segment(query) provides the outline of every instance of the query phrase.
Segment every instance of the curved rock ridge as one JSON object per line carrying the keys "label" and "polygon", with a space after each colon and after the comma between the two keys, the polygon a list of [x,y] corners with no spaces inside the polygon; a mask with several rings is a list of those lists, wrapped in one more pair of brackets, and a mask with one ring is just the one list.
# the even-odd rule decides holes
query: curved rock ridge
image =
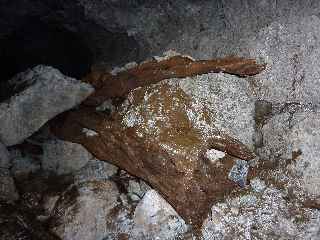
{"label": "curved rock ridge", "polygon": [[[131,75],[133,70],[128,70],[116,76],[127,76],[116,82],[112,76],[109,80],[93,75],[92,83],[96,89],[96,93],[89,97],[89,101],[93,99],[97,100],[93,106],[87,102],[77,109],[64,114],[55,120],[52,125],[54,132],[61,138],[84,145],[98,159],[109,161],[132,174],[145,180],[163,196],[187,222],[196,227],[200,227],[212,204],[239,186],[228,178],[228,174],[238,159],[249,160],[254,158],[252,137],[254,133],[254,103],[255,99],[252,95],[249,84],[246,79],[220,73],[216,74],[212,73],[200,75],[195,74],[214,71],[218,68],[209,64],[224,62],[215,60],[199,62],[191,62],[190,58],[174,57],[159,62],[151,61],[135,69],[137,75]],[[95,108],[96,103],[114,96],[121,96],[124,100],[115,107],[118,111],[101,111],[101,108]],[[234,57],[235,65],[220,66],[219,71],[235,69],[237,73],[242,73],[241,65],[245,68],[247,62],[252,67],[253,62],[257,73],[264,67],[255,64],[253,60],[241,60]],[[206,152],[211,149],[223,152],[223,157],[213,161],[206,156]],[[167,75],[169,79],[163,80],[170,69],[177,71]],[[88,129],[96,133],[89,135],[82,129]],[[176,69],[187,69],[182,75]],[[196,64],[197,68],[189,68],[190,64]],[[135,81],[133,85],[124,85],[131,82]],[[254,74],[250,69],[250,74],[240,74],[245,75]],[[147,66],[144,72],[142,66]]]}

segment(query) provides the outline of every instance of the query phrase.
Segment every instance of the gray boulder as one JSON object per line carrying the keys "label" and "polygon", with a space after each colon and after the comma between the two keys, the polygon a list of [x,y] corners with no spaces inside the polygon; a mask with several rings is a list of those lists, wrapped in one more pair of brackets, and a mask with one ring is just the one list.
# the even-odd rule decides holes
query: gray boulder
{"label": "gray boulder", "polygon": [[177,239],[183,235],[187,230],[187,226],[184,221],[168,203],[154,190],[149,190],[144,196],[137,206],[135,210],[133,218],[134,226],[131,235],[132,239],[171,239]]}
{"label": "gray boulder", "polygon": [[285,113],[274,116],[262,129],[263,141],[263,147],[259,149],[259,153],[262,158],[272,161],[290,160],[290,164],[286,166],[286,178],[291,177],[289,176],[296,178],[295,182],[299,181],[299,184],[294,184],[298,193],[300,188],[309,195],[315,197],[320,197],[320,163],[319,159],[320,153],[319,141],[320,141],[320,112],[303,111],[292,114]]}
{"label": "gray boulder", "polygon": [[[255,101],[256,99],[249,83],[245,79],[230,75],[221,73],[216,74],[210,73],[178,80],[172,79],[168,83],[177,81],[179,86],[185,93],[191,97],[193,102],[192,106],[197,110],[188,112],[188,116],[194,123],[194,127],[199,129],[205,136],[209,136],[213,132],[218,130],[224,132],[246,144],[249,148],[253,148],[254,124],[254,113]],[[197,111],[202,112],[205,108],[210,113],[208,114],[211,124],[206,125],[197,112]]]}
{"label": "gray boulder", "polygon": [[16,89],[19,93],[12,97],[6,102],[0,103],[0,138],[6,146],[16,145],[31,135],[52,118],[58,114],[76,106],[93,92],[93,88],[89,85],[63,75],[60,71],[51,67],[39,65],[15,76],[10,82]]}
{"label": "gray boulder", "polygon": [[60,198],[56,203],[51,215],[50,226],[51,231],[53,232],[62,239],[67,240],[79,239],[86,240],[109,239],[120,239],[120,235],[125,233],[130,227],[131,223],[125,212],[119,204],[118,199],[120,194],[114,182],[106,180],[107,181],[89,181],[76,185],[72,185]]}
{"label": "gray boulder", "polygon": [[320,84],[319,80],[320,74],[320,68],[317,60],[320,55],[320,44],[318,40],[320,37],[320,20],[317,16],[301,17],[292,16],[285,21],[277,21],[264,28],[261,29],[257,35],[244,41],[246,46],[243,51],[249,54],[250,57],[259,58],[268,65],[266,70],[254,77],[257,91],[260,98],[272,102],[290,102],[311,103],[318,104],[320,100],[319,90]]}
{"label": "gray boulder", "polygon": [[43,155],[41,160],[42,164],[42,169],[46,170],[51,171],[59,175],[72,173],[77,171],[86,165],[91,158],[92,160],[92,155],[80,144],[59,140],[49,140],[43,144]]}
{"label": "gray boulder", "polygon": [[[209,240],[215,239],[219,240],[236,239],[242,240],[253,239],[319,239],[319,229],[316,224],[320,216],[319,211],[314,209],[312,210],[304,208],[300,205],[296,204],[289,204],[285,199],[285,194],[278,189],[270,187],[266,187],[264,191],[260,193],[247,191],[246,194],[242,193],[235,197],[227,197],[221,202],[217,203],[212,206],[210,215],[203,224],[202,231],[202,240]],[[307,236],[313,236],[312,238]]]}

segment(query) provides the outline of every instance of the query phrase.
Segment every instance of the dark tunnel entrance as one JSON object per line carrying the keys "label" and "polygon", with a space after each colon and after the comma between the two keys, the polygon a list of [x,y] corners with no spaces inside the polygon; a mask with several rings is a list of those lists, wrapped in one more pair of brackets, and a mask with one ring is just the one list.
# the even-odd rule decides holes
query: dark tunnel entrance
{"label": "dark tunnel entrance", "polygon": [[17,73],[25,70],[30,67],[40,64],[50,65],[57,68],[62,72],[67,75],[78,78],[83,76],[89,69],[92,62],[92,55],[89,49],[79,36],[57,25],[50,25],[42,22],[36,19],[33,19],[26,22],[26,23],[5,39],[1,41],[1,65],[3,69],[2,77],[6,79],[10,78]]}
{"label": "dark tunnel entrance", "polygon": [[83,77],[90,69],[92,62],[93,56],[90,50],[81,37],[74,33],[67,30],[62,26],[55,25],[42,22],[37,19],[30,19],[18,28],[10,35],[0,41],[0,63],[2,67],[2,77],[1,82],[0,101],[8,97],[12,94],[8,89],[6,82],[16,74],[39,64],[49,65],[58,69],[63,73],[69,76],[77,78]]}
{"label": "dark tunnel entrance", "polygon": [[127,35],[126,31],[110,32],[91,22],[78,23],[73,26],[65,27],[61,21],[45,21],[38,17],[28,17],[26,21],[13,29],[10,35],[0,38],[0,63],[2,67],[2,73],[0,81],[0,102],[8,98],[14,93],[8,85],[7,81],[16,74],[40,64],[51,66],[58,69],[65,75],[79,79],[90,72],[91,66],[109,68],[126,63],[130,61],[140,61],[145,56],[147,51],[141,49],[135,38]]}

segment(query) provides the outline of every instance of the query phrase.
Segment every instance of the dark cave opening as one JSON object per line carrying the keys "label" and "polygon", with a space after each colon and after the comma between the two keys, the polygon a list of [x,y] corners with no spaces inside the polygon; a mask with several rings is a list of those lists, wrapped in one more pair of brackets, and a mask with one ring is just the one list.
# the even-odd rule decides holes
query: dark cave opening
{"label": "dark cave opening", "polygon": [[2,78],[0,81],[0,100],[6,99],[12,94],[6,82],[16,74],[40,64],[53,66],[61,71],[62,73],[75,78],[81,78],[89,71],[93,60],[93,55],[90,49],[83,40],[80,35],[70,31],[63,27],[56,24],[50,24],[43,22],[38,19],[33,18],[28,20],[22,25],[13,31],[12,34],[0,40],[0,63],[2,67]]}
{"label": "dark cave opening", "polygon": [[39,64],[50,65],[57,68],[62,72],[67,75],[78,78],[83,76],[90,68],[92,61],[92,54],[90,50],[83,41],[81,37],[59,25],[48,24],[35,19],[33,19],[28,21],[23,25],[17,29],[9,36],[1,41],[1,64],[3,67],[4,72],[2,74],[3,79],[11,78],[13,75],[17,73]]}
{"label": "dark cave opening", "polygon": [[7,99],[14,94],[7,82],[10,79],[16,74],[40,64],[51,66],[60,70],[64,74],[79,79],[88,73],[92,67],[101,67],[109,69],[114,66],[121,65],[130,61],[138,61],[143,59],[145,52],[141,50],[140,46],[136,40],[132,37],[128,36],[126,32],[114,32],[108,31],[91,23],[85,23],[86,28],[80,25],[68,26],[58,21],[46,21],[39,17],[28,17],[19,27],[15,27],[11,34],[0,39],[0,63],[2,67],[2,77],[0,80],[0,101]]}

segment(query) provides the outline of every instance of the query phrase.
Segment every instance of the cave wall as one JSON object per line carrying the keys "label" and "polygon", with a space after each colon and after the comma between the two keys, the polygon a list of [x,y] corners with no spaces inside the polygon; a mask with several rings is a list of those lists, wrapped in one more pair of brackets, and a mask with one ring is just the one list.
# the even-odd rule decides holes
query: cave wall
{"label": "cave wall", "polygon": [[0,59],[4,70],[2,82],[9,78],[16,73],[38,64],[47,64],[56,67],[66,74],[79,78],[89,71],[91,66],[100,65],[111,67],[131,61],[140,61],[148,57],[159,54],[170,49],[204,59],[219,57],[232,54],[245,55],[241,47],[248,37],[254,36],[259,30],[274,21],[286,21],[292,17],[296,18],[311,14],[319,15],[320,9],[320,2],[315,0],[302,1],[242,0],[218,0],[214,1],[206,0],[149,1],[143,0],[116,0],[112,1],[100,0],[95,1],[83,0],[71,0],[67,1],[53,0],[16,0],[12,1],[2,0],[0,4]]}

